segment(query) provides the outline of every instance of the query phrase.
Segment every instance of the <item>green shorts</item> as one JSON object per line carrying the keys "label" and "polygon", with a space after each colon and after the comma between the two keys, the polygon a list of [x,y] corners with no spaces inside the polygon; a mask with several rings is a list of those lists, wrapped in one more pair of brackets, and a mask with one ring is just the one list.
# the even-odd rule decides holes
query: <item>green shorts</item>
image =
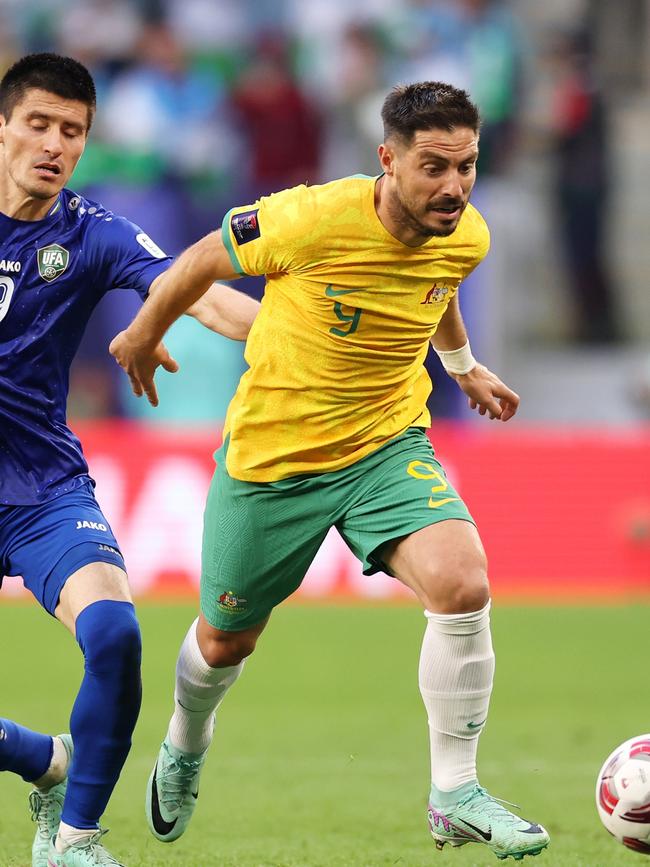
{"label": "green shorts", "polygon": [[202,554],[201,609],[209,623],[222,630],[242,630],[263,621],[275,607],[298,588],[327,533],[333,525],[362,564],[365,575],[389,570],[380,557],[383,545],[441,520],[458,519],[473,522],[468,510],[448,480],[423,429],[412,428],[353,465],[333,472],[298,476],[270,483],[251,483],[230,478],[225,465],[227,442],[216,453],[217,468],[212,481],[205,511]]}

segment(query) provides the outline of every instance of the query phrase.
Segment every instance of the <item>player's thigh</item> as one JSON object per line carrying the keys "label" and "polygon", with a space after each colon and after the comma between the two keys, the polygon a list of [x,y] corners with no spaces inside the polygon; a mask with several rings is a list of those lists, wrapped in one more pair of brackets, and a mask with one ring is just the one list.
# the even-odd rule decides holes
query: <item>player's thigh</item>
{"label": "player's thigh", "polygon": [[202,553],[201,611],[208,623],[218,630],[239,631],[263,622],[275,607],[299,587],[332,522],[329,517],[318,489],[318,479],[289,480],[279,483],[248,483],[231,478],[225,468],[225,461],[220,461],[211,484],[205,511]]}
{"label": "player's thigh", "polygon": [[476,527],[468,521],[449,519],[432,524],[393,541],[382,547],[381,556],[391,574],[411,588],[426,609],[440,613],[459,613],[480,610],[487,603],[489,596],[486,556]]}
{"label": "player's thigh", "polygon": [[346,542],[363,563],[365,574],[384,571],[397,577],[413,589],[424,603],[422,588],[434,588],[437,584],[437,575],[448,572],[458,553],[454,553],[454,544],[464,551],[466,544],[478,556],[482,550],[477,532],[470,514],[458,493],[450,483],[424,431],[413,428],[364,461],[363,474],[357,499],[347,510],[337,526]]}
{"label": "player's thigh", "polygon": [[[80,573],[82,578],[73,582],[76,587],[85,579],[89,579],[89,587],[98,582],[103,589],[99,592],[112,592],[122,597],[125,593],[125,570],[124,561],[113,533],[95,498],[91,484],[87,484],[38,506],[18,506],[3,511],[1,528],[2,560],[5,574],[22,576],[25,586],[48,612],[54,615],[64,588],[73,575]],[[93,598],[95,590],[77,591],[84,594],[82,598]],[[84,569],[91,564],[99,564],[100,572]]]}
{"label": "player's thigh", "polygon": [[86,564],[69,576],[62,587],[59,598],[59,603],[55,609],[55,615],[74,635],[76,618],[87,606],[103,600],[133,602],[127,576],[125,570],[112,563],[99,561]]}

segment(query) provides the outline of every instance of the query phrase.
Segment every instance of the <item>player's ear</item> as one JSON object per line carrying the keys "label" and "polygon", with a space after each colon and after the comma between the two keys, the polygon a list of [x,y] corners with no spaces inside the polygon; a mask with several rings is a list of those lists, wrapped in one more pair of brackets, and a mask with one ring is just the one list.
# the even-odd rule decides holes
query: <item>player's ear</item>
{"label": "player's ear", "polygon": [[394,170],[393,166],[395,155],[394,147],[393,147],[388,143],[381,143],[378,148],[378,155],[381,168],[385,175],[391,176]]}

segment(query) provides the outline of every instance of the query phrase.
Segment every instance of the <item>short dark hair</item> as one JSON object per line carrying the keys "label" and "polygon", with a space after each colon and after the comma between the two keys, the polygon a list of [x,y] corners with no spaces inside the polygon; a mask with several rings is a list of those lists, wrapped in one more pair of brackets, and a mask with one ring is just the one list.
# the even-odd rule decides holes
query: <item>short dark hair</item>
{"label": "short dark hair", "polygon": [[443,129],[450,132],[457,127],[468,127],[478,133],[480,126],[480,116],[477,107],[470,99],[467,92],[446,83],[429,81],[405,85],[399,85],[393,88],[384,101],[381,114],[384,126],[385,139],[396,136],[409,143],[418,130]]}
{"label": "short dark hair", "polygon": [[92,122],[96,106],[96,91],[92,77],[84,65],[72,58],[50,53],[37,53],[23,56],[9,68],[0,82],[0,112],[8,121],[17,104],[22,100],[28,89],[41,89],[65,99],[78,100],[88,106],[88,129]]}

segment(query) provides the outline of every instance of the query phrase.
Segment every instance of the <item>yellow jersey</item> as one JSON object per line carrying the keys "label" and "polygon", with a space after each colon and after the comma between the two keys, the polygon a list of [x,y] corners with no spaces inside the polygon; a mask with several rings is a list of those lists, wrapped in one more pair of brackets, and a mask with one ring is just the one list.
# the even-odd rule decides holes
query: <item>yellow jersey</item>
{"label": "yellow jersey", "polygon": [[414,425],[428,427],[431,421],[425,403],[433,386],[423,365],[432,335],[460,284],[487,253],[490,238],[484,219],[469,203],[452,235],[432,238],[417,248],[406,246],[387,231],[377,215],[374,202],[376,177],[354,176],[318,186],[299,186],[262,198],[254,205],[234,208],[225,215],[221,232],[235,269],[241,274],[267,276],[262,305],[248,337],[245,355],[249,368],[243,375],[227,413],[224,434],[230,435],[226,466],[230,475],[242,481],[268,482],[302,474],[328,472],[351,465]]}

